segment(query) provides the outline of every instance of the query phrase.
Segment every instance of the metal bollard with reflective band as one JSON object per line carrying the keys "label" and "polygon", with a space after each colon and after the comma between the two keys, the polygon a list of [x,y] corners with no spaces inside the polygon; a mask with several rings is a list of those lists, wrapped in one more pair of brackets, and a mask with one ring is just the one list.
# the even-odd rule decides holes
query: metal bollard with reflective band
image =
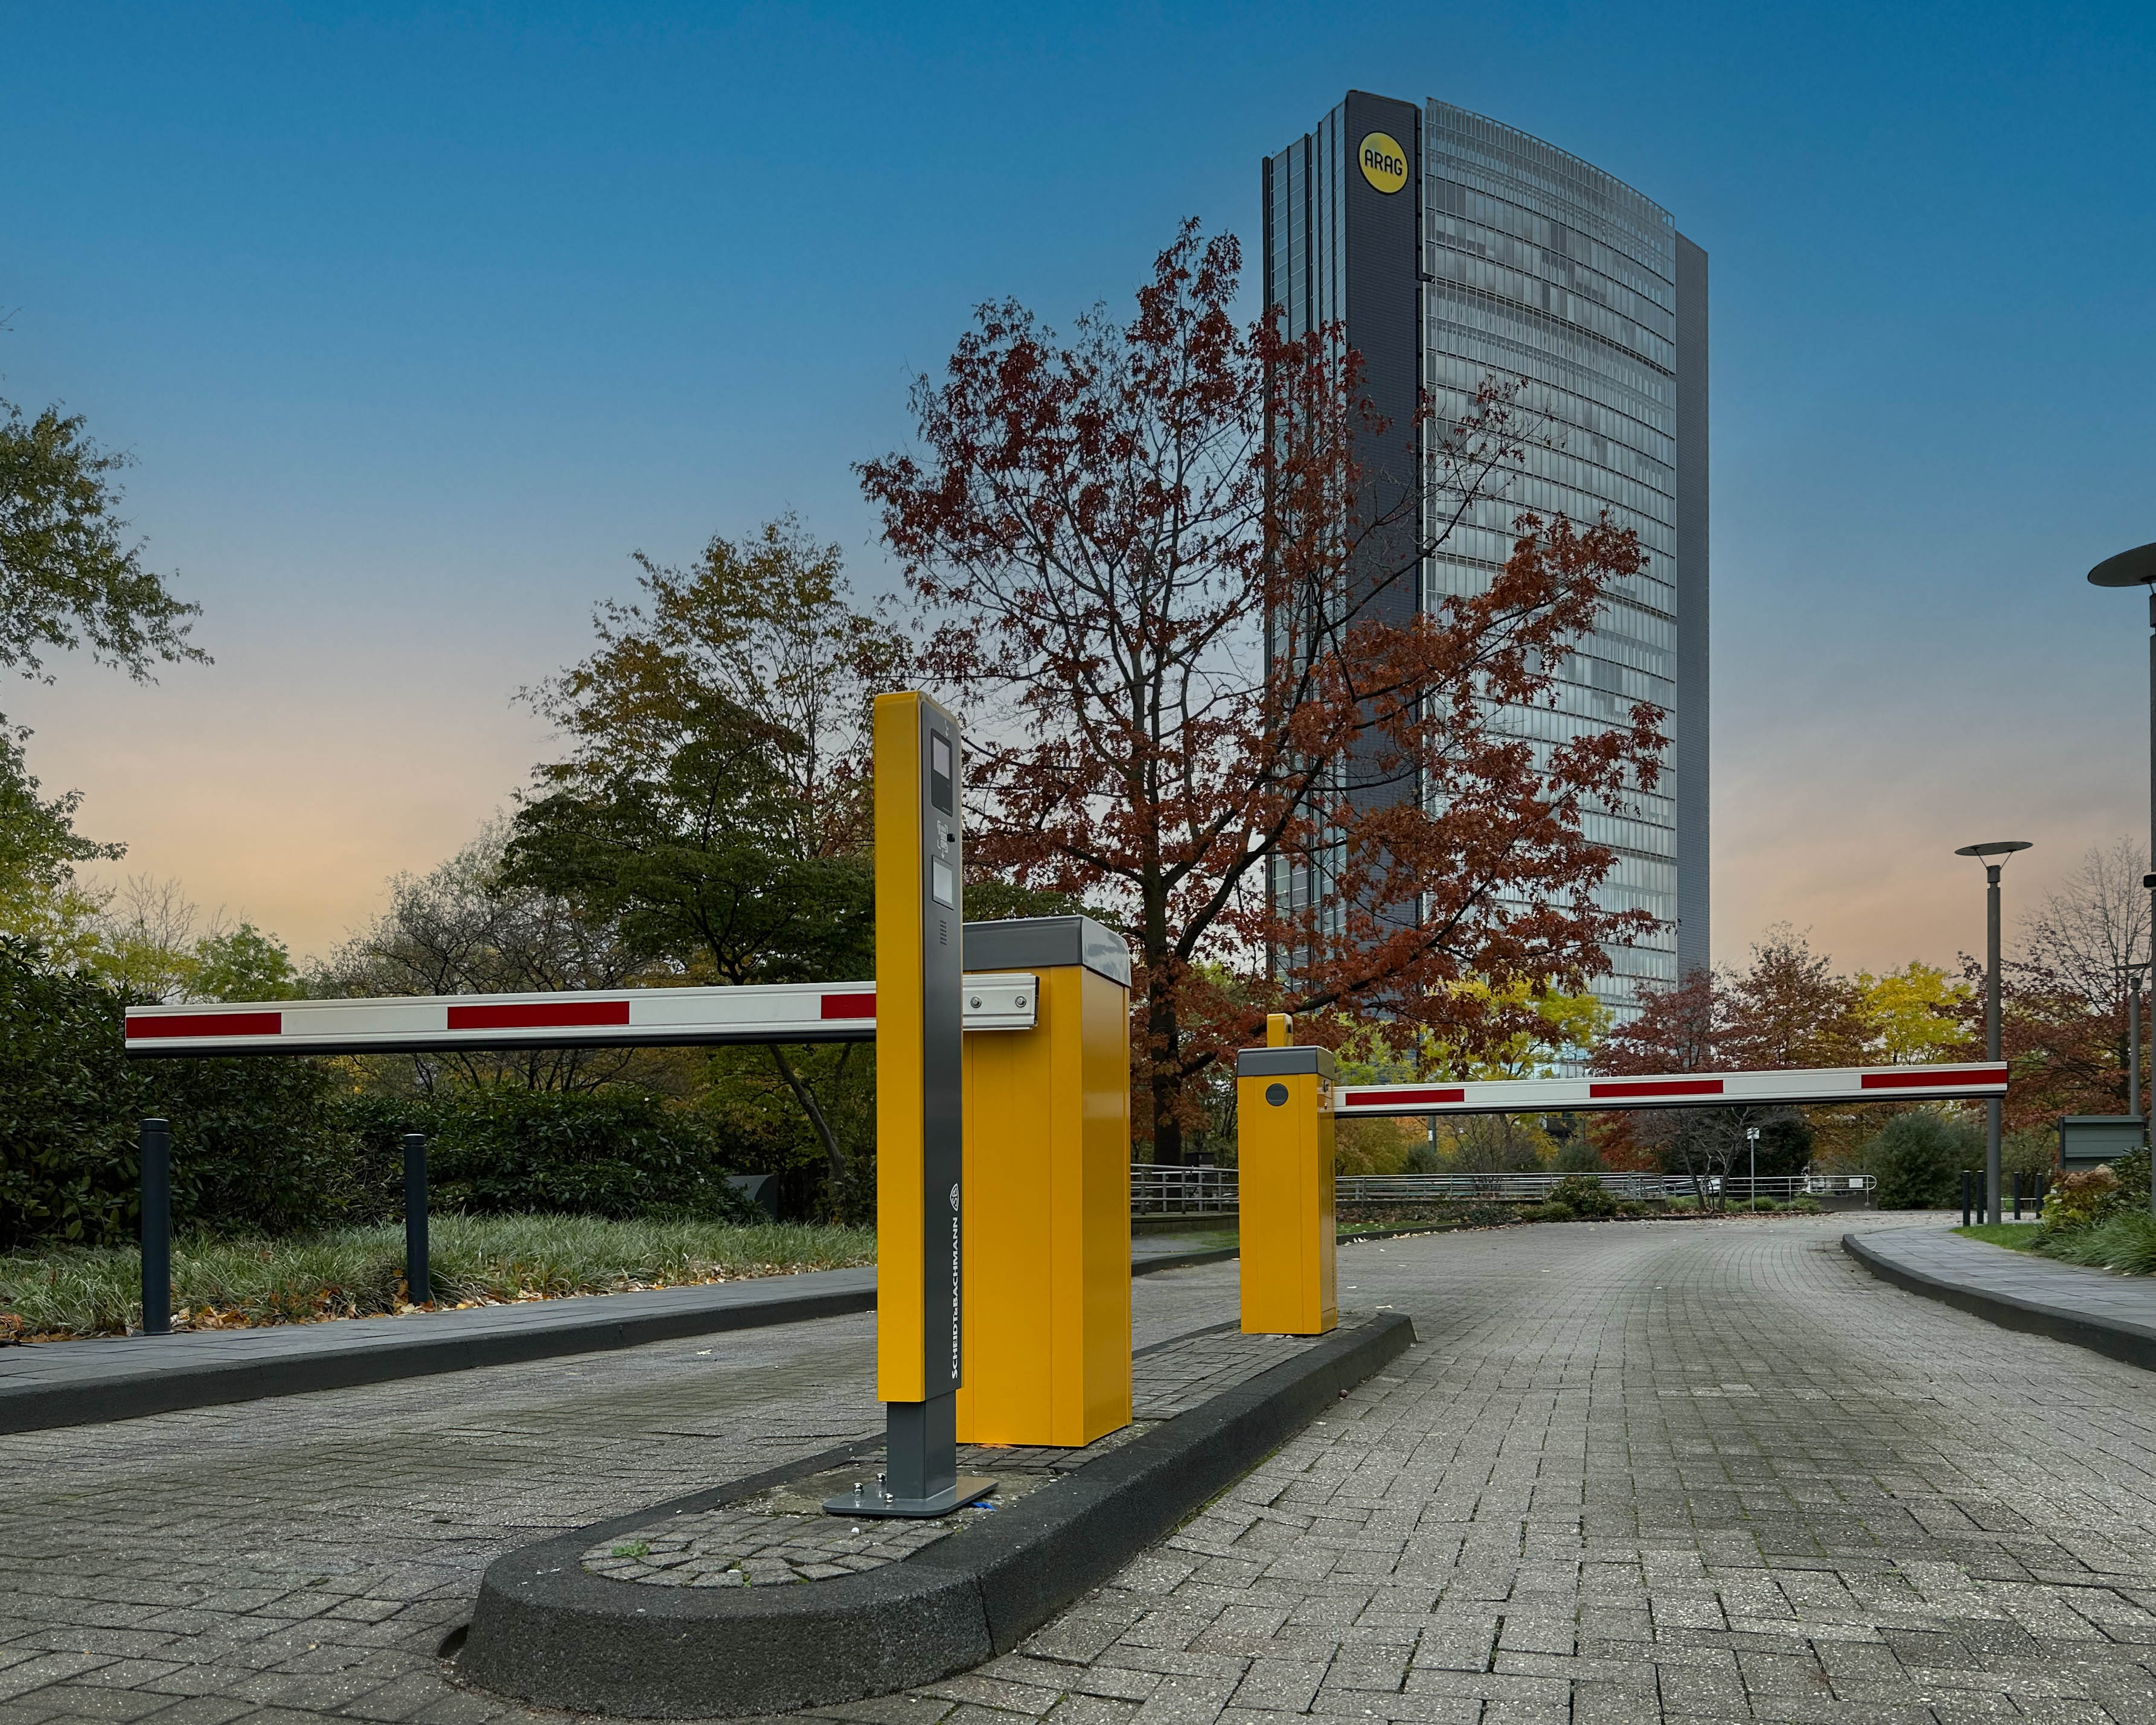
{"label": "metal bollard with reflective band", "polygon": [[1237,1079],[1242,1330],[1247,1333],[1322,1334],[1337,1327],[1334,1129],[1332,1101],[1334,1056],[1323,1048],[1274,1046],[1242,1051],[1238,1056]]}

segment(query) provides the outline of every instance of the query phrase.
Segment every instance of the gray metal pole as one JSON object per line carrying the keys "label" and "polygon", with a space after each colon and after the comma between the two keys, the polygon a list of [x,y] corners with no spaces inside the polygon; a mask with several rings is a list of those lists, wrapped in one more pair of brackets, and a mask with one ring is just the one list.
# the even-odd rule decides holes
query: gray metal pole
{"label": "gray metal pole", "polygon": [[172,1310],[170,1253],[170,1131],[167,1120],[152,1117],[141,1120],[140,1137],[142,1333],[169,1334]]}
{"label": "gray metal pole", "polygon": [[2138,973],[2129,968],[2127,979],[2128,1047],[2128,1096],[2129,1117],[2138,1121],[2142,1116],[2140,1090],[2140,994]]}
{"label": "gray metal pole", "polygon": [[[1986,1023],[1987,1058],[1994,1063],[2001,1060],[2000,983],[2001,960],[2001,864],[1987,864],[1987,912],[1988,956],[1986,984]],[[1986,1220],[1994,1224],[2003,1221],[2001,1184],[2003,1114],[2002,1101],[1995,1096],[1986,1102],[1987,1131],[1985,1186]]]}
{"label": "gray metal pole", "polygon": [[413,1304],[429,1304],[432,1300],[428,1209],[426,1141],[424,1135],[414,1132],[403,1136],[404,1206],[408,1298]]}

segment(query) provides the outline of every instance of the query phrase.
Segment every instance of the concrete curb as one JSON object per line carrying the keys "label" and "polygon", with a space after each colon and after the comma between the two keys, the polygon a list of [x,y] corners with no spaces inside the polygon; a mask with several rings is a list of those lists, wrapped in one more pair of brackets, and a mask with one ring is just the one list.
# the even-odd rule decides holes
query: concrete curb
{"label": "concrete curb", "polygon": [[636,1717],[732,1717],[851,1702],[940,1679],[1008,1651],[1063,1608],[1104,1581],[1415,1341],[1405,1316],[1383,1312],[1322,1342],[901,1562],[843,1578],[757,1590],[665,1588],[598,1578],[580,1567],[583,1550],[668,1515],[714,1507],[831,1465],[838,1454],[552,1538],[498,1558],[486,1570],[458,1667],[475,1685],[544,1706]]}
{"label": "concrete curb", "polygon": [[[788,1291],[783,1277],[769,1278],[770,1288],[720,1307],[684,1299],[677,1309],[627,1310],[608,1302],[639,1301],[638,1294],[593,1296],[520,1308],[518,1322],[477,1332],[453,1326],[460,1314],[418,1314],[388,1320],[356,1320],[409,1327],[409,1333],[354,1343],[340,1326],[266,1327],[259,1332],[215,1332],[217,1344],[239,1349],[251,1336],[285,1342],[301,1328],[321,1338],[320,1351],[280,1353],[270,1358],[146,1362],[133,1370],[122,1363],[73,1381],[0,1384],[0,1435],[119,1421],[164,1413],[634,1347],[654,1343],[874,1311],[876,1297],[871,1272],[860,1286]],[[1235,1248],[1155,1256],[1133,1264],[1134,1276],[1235,1258]],[[100,1340],[90,1347],[148,1350],[186,1349],[192,1337]],[[438,1316],[451,1321],[431,1335],[426,1328]],[[696,1289],[654,1291],[692,1296]]]}
{"label": "concrete curb", "polygon": [[1132,1273],[1135,1276],[1192,1266],[1231,1260],[1240,1258],[1240,1245],[1194,1250],[1181,1253],[1160,1255],[1134,1264]]}
{"label": "concrete curb", "polygon": [[[101,1372],[81,1380],[0,1387],[0,1434],[118,1421],[171,1411],[359,1386],[429,1375],[627,1348],[700,1335],[796,1322],[875,1309],[873,1281],[864,1286],[769,1295],[722,1306],[685,1305],[676,1311],[538,1312],[516,1326],[425,1333],[429,1314],[391,1320],[413,1326],[413,1334],[354,1347],[339,1338],[318,1352],[287,1353],[261,1359],[231,1358]],[[187,1345],[187,1337],[152,1339],[151,1346]],[[592,1303],[636,1296],[591,1296]]]}
{"label": "concrete curb", "polygon": [[1854,1233],[1842,1235],[1843,1250],[1874,1276],[1912,1293],[1942,1301],[2008,1328],[2041,1334],[2099,1353],[2144,1369],[2156,1370],[2156,1328],[2093,1316],[2045,1302],[1969,1287],[1896,1262],[1866,1243],[1863,1236]]}

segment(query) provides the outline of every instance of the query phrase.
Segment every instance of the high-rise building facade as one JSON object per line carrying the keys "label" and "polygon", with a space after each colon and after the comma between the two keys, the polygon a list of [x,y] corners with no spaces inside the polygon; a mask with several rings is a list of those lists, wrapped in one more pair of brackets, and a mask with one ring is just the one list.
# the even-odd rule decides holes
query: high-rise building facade
{"label": "high-rise building facade", "polygon": [[[1265,303],[1284,308],[1290,335],[1338,321],[1363,360],[1365,389],[1376,411],[1396,428],[1413,425],[1419,394],[1428,391],[1440,421],[1459,418],[1485,378],[1524,380],[1520,401],[1543,424],[1547,447],[1530,449],[1504,495],[1480,503],[1424,562],[1417,603],[1481,589],[1510,554],[1512,518],[1524,508],[1589,524],[1602,514],[1638,533],[1645,567],[1613,587],[1594,631],[1562,669],[1556,709],[1507,709],[1498,723],[1513,735],[1550,743],[1620,721],[1641,699],[1664,708],[1671,744],[1660,788],[1588,819],[1589,834],[1619,856],[1599,896],[1609,907],[1646,909],[1660,921],[1656,933],[1609,953],[1615,968],[1596,991],[1622,1015],[1641,983],[1669,983],[1709,963],[1707,719],[1707,270],[1706,253],[1676,232],[1670,213],[1605,172],[1515,129],[1433,100],[1424,105],[1353,91],[1314,130],[1263,163]],[[1281,875],[1275,891],[1307,891]]]}

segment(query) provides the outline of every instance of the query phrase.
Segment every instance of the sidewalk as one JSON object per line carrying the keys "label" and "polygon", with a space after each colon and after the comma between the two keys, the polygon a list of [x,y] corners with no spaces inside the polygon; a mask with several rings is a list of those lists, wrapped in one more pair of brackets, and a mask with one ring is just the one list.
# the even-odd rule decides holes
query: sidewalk
{"label": "sidewalk", "polygon": [[2048,1335],[2156,1371],[2156,1277],[2126,1276],[2097,1269],[2070,1265],[1966,1238],[1933,1225],[1844,1235],[1842,1249],[1874,1275],[1916,1293],[1950,1304],[2005,1327]]}
{"label": "sidewalk", "polygon": [[[148,1414],[632,1347],[701,1334],[796,1322],[875,1309],[875,1271],[862,1267],[717,1284],[300,1325],[38,1343],[0,1350],[0,1434],[140,1418]],[[1234,1257],[1235,1250],[1163,1235],[1133,1245],[1134,1276]]]}

